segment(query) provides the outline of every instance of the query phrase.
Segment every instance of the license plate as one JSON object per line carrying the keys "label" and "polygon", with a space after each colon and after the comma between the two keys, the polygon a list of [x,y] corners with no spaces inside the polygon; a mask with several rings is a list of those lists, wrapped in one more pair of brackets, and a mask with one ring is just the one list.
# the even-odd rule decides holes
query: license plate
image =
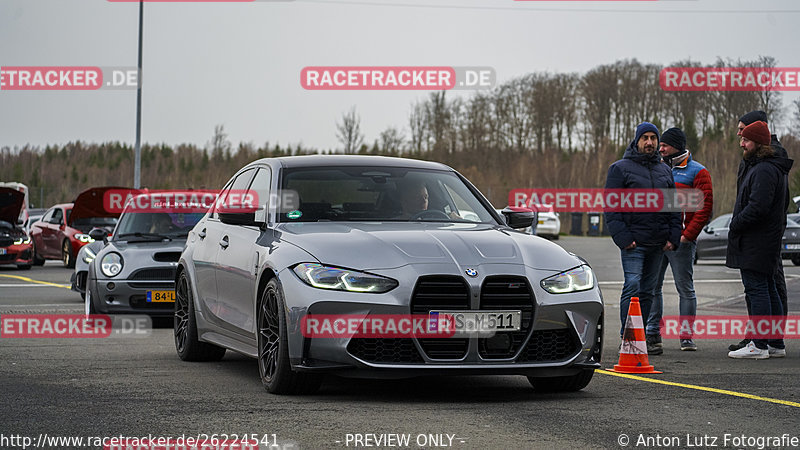
{"label": "license plate", "polygon": [[166,303],[175,301],[175,291],[169,290],[161,290],[157,291],[147,291],[146,296],[146,301],[156,303],[162,302]]}
{"label": "license plate", "polygon": [[786,244],[785,247],[785,249],[790,250],[796,250],[800,249],[800,244]]}
{"label": "license plate", "polygon": [[538,223],[539,225],[544,224],[544,220],[538,220]]}
{"label": "license plate", "polygon": [[521,310],[503,310],[501,311],[431,311],[429,314],[430,323],[441,323],[442,316],[447,315],[452,317],[455,328],[455,336],[460,336],[474,334],[494,334],[495,332],[518,331],[521,329]]}
{"label": "license plate", "polygon": [[7,249],[5,248],[0,248],[0,255],[5,255],[7,253]]}

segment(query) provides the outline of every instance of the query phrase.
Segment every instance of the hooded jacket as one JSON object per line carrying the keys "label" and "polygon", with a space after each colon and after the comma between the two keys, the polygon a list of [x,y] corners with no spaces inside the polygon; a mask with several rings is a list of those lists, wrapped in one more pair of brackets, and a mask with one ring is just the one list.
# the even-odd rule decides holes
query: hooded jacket
{"label": "hooded jacket", "polygon": [[702,208],[696,211],[683,211],[683,229],[682,236],[691,241],[695,241],[701,230],[710,221],[713,205],[713,193],[711,177],[707,169],[701,164],[693,160],[690,153],[687,149],[684,153],[676,155],[671,158],[664,159],[672,168],[672,174],[677,189],[696,189],[702,191],[704,198]]}
{"label": "hooded jacket", "polygon": [[[615,244],[623,249],[635,241],[637,245],[654,246],[664,246],[669,240],[676,248],[680,245],[681,225],[681,214],[677,212],[670,213],[660,212],[609,212],[605,213],[606,222]],[[661,161],[660,155],[655,151],[649,155],[638,152],[635,139],[626,150],[622,159],[612,164],[609,168],[605,188],[610,189],[634,188],[643,189],[674,189],[675,185],[670,167]]]}
{"label": "hooded jacket", "polygon": [[726,262],[727,267],[756,271],[769,274],[774,272],[781,257],[782,239],[786,224],[786,212],[789,200],[788,185],[788,173],[793,164],[793,160],[787,158],[782,147],[778,151],[773,143],[775,155],[763,158],[752,157],[744,161],[740,166],[737,182],[737,196],[729,229]]}

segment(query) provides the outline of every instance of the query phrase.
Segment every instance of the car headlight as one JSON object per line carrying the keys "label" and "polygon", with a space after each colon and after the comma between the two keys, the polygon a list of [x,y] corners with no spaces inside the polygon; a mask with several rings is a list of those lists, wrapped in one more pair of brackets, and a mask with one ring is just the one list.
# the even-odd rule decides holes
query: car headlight
{"label": "car headlight", "polygon": [[545,290],[553,294],[576,292],[588,290],[594,288],[594,277],[592,269],[586,265],[581,266],[565,271],[542,280],[541,285]]}
{"label": "car headlight", "polygon": [[119,274],[123,266],[123,260],[120,254],[111,252],[105,255],[100,262],[101,271],[105,276],[109,277],[113,277]]}
{"label": "car headlight", "polygon": [[296,265],[293,269],[300,279],[309,285],[316,288],[366,293],[385,293],[398,286],[398,282],[394,279],[353,270],[323,265],[316,263],[303,263]]}
{"label": "car headlight", "polygon": [[25,236],[17,239],[14,241],[14,245],[29,244],[31,243],[31,239],[29,236]]}
{"label": "car headlight", "polygon": [[89,243],[94,242],[94,239],[87,234],[78,233],[73,236],[80,242],[85,243]]}
{"label": "car headlight", "polygon": [[95,259],[96,255],[88,246],[83,248],[86,250],[84,250],[85,254],[83,258],[84,262],[89,263],[90,263]]}

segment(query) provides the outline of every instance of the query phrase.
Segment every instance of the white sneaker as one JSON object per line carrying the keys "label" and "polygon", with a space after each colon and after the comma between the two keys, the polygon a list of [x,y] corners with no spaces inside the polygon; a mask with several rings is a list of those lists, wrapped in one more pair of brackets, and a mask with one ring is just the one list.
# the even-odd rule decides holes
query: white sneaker
{"label": "white sneaker", "polygon": [[729,352],[728,355],[730,358],[741,359],[767,359],[771,356],[768,349],[758,349],[752,341],[744,347],[738,350]]}
{"label": "white sneaker", "polygon": [[768,353],[770,358],[782,358],[786,356],[786,350],[777,348],[776,347],[768,346]]}

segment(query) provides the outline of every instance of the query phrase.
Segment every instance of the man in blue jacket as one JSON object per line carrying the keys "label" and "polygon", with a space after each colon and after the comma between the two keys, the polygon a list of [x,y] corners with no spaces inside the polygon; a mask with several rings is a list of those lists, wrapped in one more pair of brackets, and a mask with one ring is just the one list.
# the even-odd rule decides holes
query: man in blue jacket
{"label": "man in blue jacket", "polygon": [[[643,317],[648,318],[660,269],[663,252],[673,250],[679,246],[682,226],[680,212],[630,212],[608,211],[604,215],[614,242],[621,250],[621,259],[624,276],[624,283],[620,300],[621,336],[624,331],[631,297],[639,297]],[[605,189],[676,189],[670,167],[662,162],[657,150],[659,143],[659,133],[656,126],[646,121],[637,126],[635,137],[625,152],[623,158],[609,166]],[[658,354],[663,350],[648,340],[648,353]]]}

